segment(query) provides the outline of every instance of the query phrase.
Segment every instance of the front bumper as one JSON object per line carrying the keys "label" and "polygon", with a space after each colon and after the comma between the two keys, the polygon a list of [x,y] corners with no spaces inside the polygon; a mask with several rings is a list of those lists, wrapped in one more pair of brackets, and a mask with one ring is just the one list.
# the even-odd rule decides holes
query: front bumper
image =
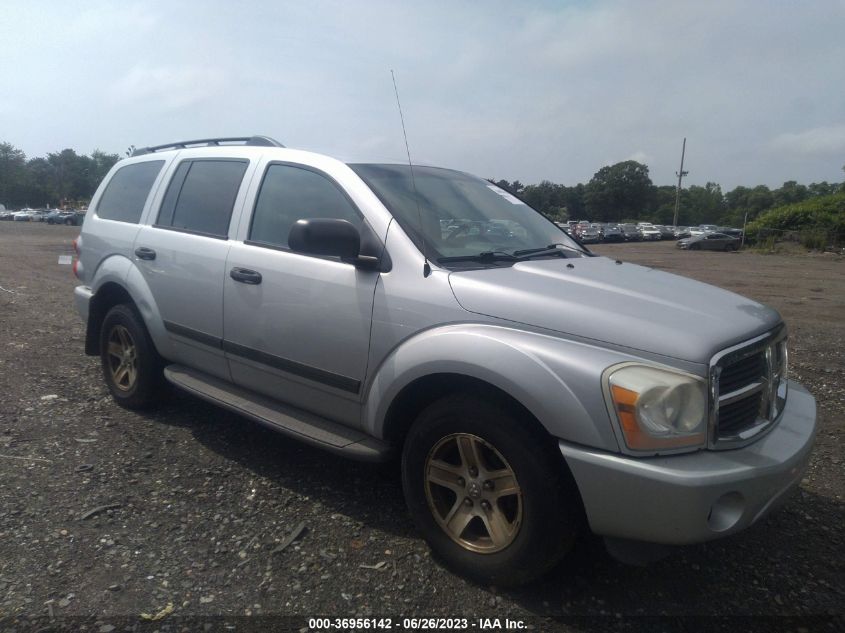
{"label": "front bumper", "polygon": [[690,454],[648,458],[635,458],[589,449],[560,442],[560,449],[577,483],[592,532],[603,536],[667,544],[682,544],[706,541],[742,530],[772,510],[800,480],[808,462],[816,431],[816,410],[814,398],[800,385],[790,381],[786,406],[775,426],[759,441],[739,449],[720,451],[701,451]]}

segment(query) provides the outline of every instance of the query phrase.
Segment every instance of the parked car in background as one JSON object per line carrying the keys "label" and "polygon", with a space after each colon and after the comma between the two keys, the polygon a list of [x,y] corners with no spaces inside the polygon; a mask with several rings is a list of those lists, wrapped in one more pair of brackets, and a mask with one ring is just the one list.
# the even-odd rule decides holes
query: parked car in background
{"label": "parked car in background", "polygon": [[656,225],[656,227],[660,232],[662,240],[674,239],[675,235],[674,234],[674,227],[662,225]]}
{"label": "parked car in background", "polygon": [[719,227],[715,225],[709,224],[700,224],[699,227],[700,228],[705,232],[713,232],[718,231]]}
{"label": "parked car in background", "polygon": [[44,222],[49,211],[48,209],[36,209],[31,213],[30,220],[32,222]]}
{"label": "parked car in background", "polygon": [[575,225],[573,229],[573,236],[580,237],[581,232],[585,229],[590,227],[590,222],[585,220],[581,220]]}
{"label": "parked car in background", "polygon": [[75,225],[79,223],[77,219],[77,212],[74,210],[70,210],[52,209],[45,217],[45,221],[49,224],[56,224]]}
{"label": "parked car in background", "polygon": [[616,225],[609,224],[604,227],[603,232],[603,242],[621,242],[625,240],[625,238],[620,228]]}
{"label": "parked car in background", "polygon": [[658,241],[662,239],[661,233],[652,223],[638,223],[637,228],[641,234],[644,241]]}
{"label": "parked car in background", "polygon": [[642,241],[642,235],[638,229],[636,225],[630,224],[624,224],[620,226],[625,242],[626,241]]}
{"label": "parked car in background", "polygon": [[602,241],[602,237],[599,229],[593,226],[588,226],[590,227],[585,227],[580,231],[579,238],[580,241],[585,244],[592,243],[598,243]]}
{"label": "parked car in background", "polygon": [[678,248],[689,250],[711,250],[734,251],[738,249],[740,245],[740,239],[720,233],[711,232],[702,235],[694,236],[680,240],[676,243]]}
{"label": "parked car in background", "polygon": [[743,234],[743,230],[738,228],[724,227],[720,227],[715,231],[733,237],[742,238]]}
{"label": "parked car in background", "polygon": [[689,237],[692,237],[704,235],[707,231],[706,231],[700,227],[689,227],[688,231]]}
{"label": "parked car in background", "polygon": [[25,208],[18,211],[13,214],[13,221],[30,221],[34,210],[29,208]]}
{"label": "parked car in background", "polygon": [[685,238],[690,236],[689,228],[685,226],[677,226],[673,227],[674,231],[674,237],[677,239]]}
{"label": "parked car in background", "polygon": [[14,211],[10,210],[5,210],[1,211],[0,212],[0,221],[12,221],[14,218]]}

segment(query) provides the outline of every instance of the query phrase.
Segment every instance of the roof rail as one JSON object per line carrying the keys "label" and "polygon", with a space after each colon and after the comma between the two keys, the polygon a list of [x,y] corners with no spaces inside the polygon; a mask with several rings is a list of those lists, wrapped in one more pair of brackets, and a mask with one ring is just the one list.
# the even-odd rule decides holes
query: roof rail
{"label": "roof rail", "polygon": [[191,146],[219,146],[222,144],[242,144],[246,146],[286,147],[270,137],[258,135],[248,137],[227,137],[202,139],[183,141],[156,146],[135,149],[131,155],[133,157],[151,153],[173,149],[185,149]]}

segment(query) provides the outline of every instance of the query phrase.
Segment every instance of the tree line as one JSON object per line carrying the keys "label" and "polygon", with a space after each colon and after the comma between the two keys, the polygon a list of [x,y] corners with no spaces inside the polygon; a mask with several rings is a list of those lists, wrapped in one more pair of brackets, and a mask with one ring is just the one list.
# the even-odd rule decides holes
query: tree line
{"label": "tree line", "polygon": [[[588,183],[566,186],[545,180],[535,185],[524,185],[518,181],[490,180],[518,197],[552,219],[563,221],[570,219],[609,222],[627,222],[648,221],[657,224],[672,225],[676,195],[676,186],[654,186],[649,176],[649,168],[644,164],[630,160],[601,168]],[[822,182],[805,185],[789,180],[776,190],[762,184],[752,188],[739,186],[724,194],[718,183],[708,182],[705,186],[693,185],[681,190],[679,205],[679,225],[715,224],[725,226],[742,226],[746,213],[749,222],[771,209],[845,191],[845,183]]]}
{"label": "tree line", "polygon": [[96,149],[89,155],[81,155],[70,149],[50,153],[45,157],[28,158],[23,151],[6,142],[0,142],[0,203],[9,208],[34,207],[70,207],[77,208],[86,206],[103,177],[120,158],[117,154],[109,154]]}
{"label": "tree line", "polygon": [[[676,192],[675,186],[657,186],[652,183],[647,165],[630,160],[600,168],[588,183],[567,186],[544,180],[538,184],[524,185],[518,181],[489,180],[519,197],[536,209],[555,220],[628,221],[650,221],[657,224],[672,224]],[[0,142],[0,203],[8,208],[68,206],[76,208],[86,206],[103,177],[121,156],[96,150],[89,155],[81,155],[70,149],[28,159],[23,151],[6,142]],[[711,224],[740,226],[746,214],[749,222],[771,209],[845,191],[845,183],[822,182],[805,185],[789,180],[775,190],[761,184],[752,188],[739,186],[724,194],[718,184],[709,182],[704,186],[693,185],[681,190],[679,210],[679,225]]]}

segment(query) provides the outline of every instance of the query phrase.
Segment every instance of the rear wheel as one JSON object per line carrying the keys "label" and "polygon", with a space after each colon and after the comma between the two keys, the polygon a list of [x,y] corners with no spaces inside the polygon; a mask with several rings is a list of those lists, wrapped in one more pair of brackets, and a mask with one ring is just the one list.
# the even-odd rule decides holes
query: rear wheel
{"label": "rear wheel", "polygon": [[119,304],[110,309],[103,320],[100,333],[100,353],[104,379],[113,397],[120,406],[130,409],[144,409],[158,404],[166,393],[163,375],[163,361],[156,351],[145,325],[133,307],[125,304]]}
{"label": "rear wheel", "polygon": [[445,398],[429,406],[419,415],[406,439],[402,462],[404,492],[412,518],[436,554],[451,568],[478,581],[503,585],[521,584],[540,575],[555,565],[570,547],[575,535],[580,509],[577,494],[565,479],[562,459],[552,442],[530,426],[532,421],[500,404],[468,396],[459,395]]}

